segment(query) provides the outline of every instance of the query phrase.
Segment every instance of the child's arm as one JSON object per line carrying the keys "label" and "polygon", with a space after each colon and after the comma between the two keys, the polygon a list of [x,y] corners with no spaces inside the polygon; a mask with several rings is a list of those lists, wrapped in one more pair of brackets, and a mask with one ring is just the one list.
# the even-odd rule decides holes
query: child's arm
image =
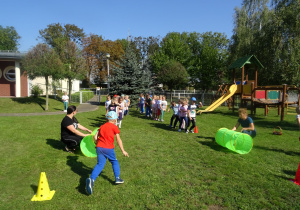
{"label": "child's arm", "polygon": [[198,107],[198,108],[203,107],[203,105],[200,101]]}
{"label": "child's arm", "polygon": [[250,123],[250,127],[246,127],[241,129],[241,133],[243,130],[248,130],[253,131],[254,129],[254,123]]}
{"label": "child's arm", "polygon": [[235,126],[234,126],[232,130],[234,131],[239,127],[240,123],[238,121]]}
{"label": "child's arm", "polygon": [[124,150],[122,141],[119,134],[116,134],[116,139],[117,143],[121,150],[124,156],[129,157],[129,154]]}

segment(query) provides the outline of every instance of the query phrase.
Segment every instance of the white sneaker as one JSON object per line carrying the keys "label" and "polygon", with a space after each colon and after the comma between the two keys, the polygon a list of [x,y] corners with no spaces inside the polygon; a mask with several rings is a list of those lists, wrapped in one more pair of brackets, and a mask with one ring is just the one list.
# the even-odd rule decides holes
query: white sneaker
{"label": "white sneaker", "polygon": [[64,110],[64,112],[67,112],[67,110]]}
{"label": "white sneaker", "polygon": [[194,131],[192,130],[189,131],[192,133],[194,133]]}

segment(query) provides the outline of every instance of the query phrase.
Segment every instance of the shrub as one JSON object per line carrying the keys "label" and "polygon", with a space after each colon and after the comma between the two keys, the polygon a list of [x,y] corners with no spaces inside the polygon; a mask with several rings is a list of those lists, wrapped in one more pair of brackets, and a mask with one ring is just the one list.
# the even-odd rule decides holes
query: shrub
{"label": "shrub", "polygon": [[43,94],[43,90],[41,89],[39,85],[33,85],[31,90],[31,94],[35,97],[38,97]]}

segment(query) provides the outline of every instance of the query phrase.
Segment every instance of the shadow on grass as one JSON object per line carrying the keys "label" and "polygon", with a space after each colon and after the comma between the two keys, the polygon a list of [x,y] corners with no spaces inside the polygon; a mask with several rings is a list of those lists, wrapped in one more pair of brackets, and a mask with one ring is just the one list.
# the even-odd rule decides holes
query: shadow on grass
{"label": "shadow on grass", "polygon": [[[79,192],[83,194],[88,195],[85,188],[86,184],[86,178],[88,178],[91,173],[93,169],[93,168],[87,166],[78,160],[78,156],[68,156],[67,159],[67,165],[70,166],[70,167],[72,171],[80,176],[79,184],[76,188],[78,191]],[[100,176],[107,180],[112,184],[115,184],[114,180],[110,179],[109,177],[104,174],[106,173],[102,171]]]}
{"label": "shadow on grass", "polygon": [[86,178],[88,178],[88,175],[91,173],[92,169],[93,168],[88,167],[84,164],[83,163],[78,161],[78,156],[68,156],[67,159],[67,165],[70,166],[71,170],[75,173],[79,175],[81,177],[79,181],[79,185],[76,188],[79,192],[83,194],[88,195],[85,189]]}
{"label": "shadow on grass", "polygon": [[203,145],[206,146],[207,146],[216,151],[226,153],[231,153],[238,154],[226,148],[221,146],[215,142],[215,138],[214,137],[210,137],[198,136],[198,138],[210,140],[212,141],[203,141],[197,140],[198,143]]}
{"label": "shadow on grass", "polygon": [[30,185],[32,189],[34,194],[38,193],[37,192],[38,186],[36,185],[30,184],[32,185]]}
{"label": "shadow on grass", "polygon": [[34,103],[39,105],[44,111],[45,109],[44,104],[45,106],[46,100],[44,98],[38,97],[37,98],[33,97],[26,97],[24,98],[12,98],[12,101],[17,102],[21,104],[34,104]]}
{"label": "shadow on grass", "polygon": [[154,123],[149,123],[149,125],[150,125],[157,128],[170,131],[175,131],[179,132],[177,130],[173,129],[172,129],[166,124],[161,123],[163,122],[159,123],[160,122],[156,123],[152,122]]}
{"label": "shadow on grass", "polygon": [[55,149],[60,150],[64,150],[65,145],[62,141],[54,139],[46,139],[47,142],[45,143],[51,146]]}
{"label": "shadow on grass", "polygon": [[271,151],[283,153],[287,155],[294,156],[300,156],[300,152],[290,151],[286,151],[282,149],[278,149],[265,147],[261,146],[255,146],[256,149],[266,150]]}
{"label": "shadow on grass", "polygon": [[90,122],[90,126],[94,128],[98,128],[102,125],[107,122],[105,116],[106,115],[102,115],[102,116],[94,118],[88,118],[88,119],[91,123]]}

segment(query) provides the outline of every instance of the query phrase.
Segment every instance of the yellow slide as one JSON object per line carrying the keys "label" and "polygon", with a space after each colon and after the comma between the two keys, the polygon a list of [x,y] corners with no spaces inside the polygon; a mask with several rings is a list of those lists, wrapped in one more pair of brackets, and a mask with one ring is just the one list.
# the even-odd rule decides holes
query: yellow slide
{"label": "yellow slide", "polygon": [[201,114],[203,112],[210,112],[214,110],[222,104],[228,99],[235,93],[237,89],[237,85],[236,84],[232,84],[234,85],[231,85],[228,92],[222,96],[216,101],[204,110],[200,110],[196,113],[200,113]]}

